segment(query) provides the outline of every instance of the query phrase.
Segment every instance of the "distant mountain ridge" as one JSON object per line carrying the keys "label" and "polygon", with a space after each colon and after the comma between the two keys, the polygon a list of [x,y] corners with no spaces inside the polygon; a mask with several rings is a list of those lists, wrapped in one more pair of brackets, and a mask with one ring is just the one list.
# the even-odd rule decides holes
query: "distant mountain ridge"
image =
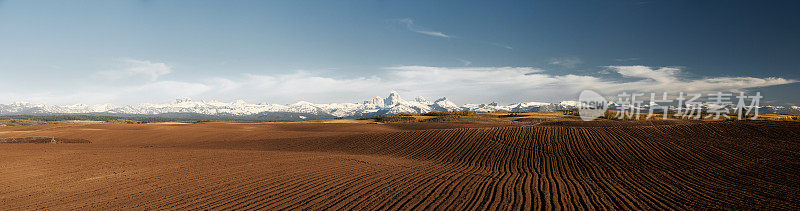
{"label": "distant mountain ridge", "polygon": [[[88,105],[84,104],[66,105],[61,106],[18,102],[10,104],[0,104],[0,115],[37,115],[60,114],[80,114],[126,116],[193,117],[212,118],[216,117],[224,119],[235,118],[261,120],[299,120],[332,118],[336,117],[353,118],[389,114],[440,112],[447,111],[473,111],[480,112],[513,111],[549,112],[576,108],[578,101],[564,101],[557,103],[529,102],[501,105],[497,103],[481,104],[467,104],[459,106],[444,97],[432,102],[422,97],[418,97],[413,100],[405,100],[398,93],[393,91],[385,98],[378,96],[359,103],[341,103],[317,104],[304,101],[286,105],[261,103],[257,104],[250,104],[240,100],[228,103],[216,101],[193,101],[187,98],[178,99],[171,103],[163,104],[146,103],[119,107],[111,104]],[[764,113],[800,113],[800,107],[764,106]]]}

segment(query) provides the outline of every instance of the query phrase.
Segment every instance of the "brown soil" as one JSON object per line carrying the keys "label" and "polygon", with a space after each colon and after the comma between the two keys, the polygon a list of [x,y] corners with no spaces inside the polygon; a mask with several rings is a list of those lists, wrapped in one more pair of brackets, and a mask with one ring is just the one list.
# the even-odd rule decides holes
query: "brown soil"
{"label": "brown soil", "polygon": [[800,124],[785,122],[755,122],[545,123],[523,127],[515,124],[461,123],[262,123],[151,124],[137,125],[115,124],[60,124],[0,128],[0,137],[54,136],[58,139],[92,141],[84,144],[0,144],[0,210],[43,209],[322,209],[528,209],[551,208],[586,209],[683,209],[689,208],[760,209],[800,209]]}

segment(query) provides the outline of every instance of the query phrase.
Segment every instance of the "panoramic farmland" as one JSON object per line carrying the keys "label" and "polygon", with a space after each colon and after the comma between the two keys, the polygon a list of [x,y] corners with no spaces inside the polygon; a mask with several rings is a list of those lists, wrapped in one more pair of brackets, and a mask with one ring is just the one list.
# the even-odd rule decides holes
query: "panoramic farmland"
{"label": "panoramic farmland", "polygon": [[9,210],[800,210],[800,11],[800,1],[685,0],[679,1],[625,0],[604,1],[590,0],[480,1],[446,0],[360,1],[168,0],[0,0],[0,211]]}
{"label": "panoramic farmland", "polygon": [[48,136],[65,142],[47,143],[0,143],[0,209],[371,209],[488,209],[495,210],[557,208],[580,209],[676,209],[695,208],[756,209],[800,209],[800,164],[800,124],[796,122],[756,121],[712,122],[704,121],[601,121],[585,122],[539,114],[541,121],[530,122],[531,117],[516,117],[525,121],[470,121],[373,123],[367,120],[333,120],[286,123],[251,123],[235,122],[135,124],[77,122],[0,128],[2,137]]}

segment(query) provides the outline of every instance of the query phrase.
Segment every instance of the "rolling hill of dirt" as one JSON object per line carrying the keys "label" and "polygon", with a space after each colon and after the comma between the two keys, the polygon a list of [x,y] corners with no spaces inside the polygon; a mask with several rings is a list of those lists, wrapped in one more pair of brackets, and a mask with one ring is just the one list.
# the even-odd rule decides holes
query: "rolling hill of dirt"
{"label": "rolling hill of dirt", "polygon": [[578,209],[620,209],[743,208],[800,209],[800,124],[786,122],[546,122],[529,125],[469,122],[368,124],[360,123],[218,123],[196,124],[56,124],[0,128],[0,137],[52,136],[66,140],[87,140],[92,143],[18,144],[0,144],[0,209],[216,209],[235,208],[268,209],[499,209],[567,208]]}

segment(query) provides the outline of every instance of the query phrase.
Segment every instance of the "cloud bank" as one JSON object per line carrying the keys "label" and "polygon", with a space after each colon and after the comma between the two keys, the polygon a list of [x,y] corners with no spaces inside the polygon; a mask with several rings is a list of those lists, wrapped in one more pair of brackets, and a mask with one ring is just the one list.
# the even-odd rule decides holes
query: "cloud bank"
{"label": "cloud bank", "polygon": [[137,77],[144,77],[151,81],[157,80],[160,76],[168,74],[172,72],[171,67],[163,63],[130,59],[122,60],[122,64],[123,68],[115,70],[99,71],[97,75],[105,78],[114,80],[126,78]]}
{"label": "cloud bank", "polygon": [[121,105],[169,102],[176,98],[187,97],[198,99],[227,101],[241,99],[254,103],[261,102],[286,104],[303,100],[318,103],[345,102],[355,102],[395,90],[408,97],[421,96],[428,98],[446,96],[458,103],[486,103],[494,101],[502,103],[573,100],[581,90],[590,89],[608,95],[614,95],[623,91],[634,92],[692,92],[741,91],[751,88],[772,86],[793,83],[798,81],[781,78],[729,77],[685,78],[680,67],[618,66],[602,67],[610,73],[602,77],[570,74],[562,75],[552,74],[543,69],[531,67],[444,67],[422,66],[396,66],[382,68],[382,74],[357,77],[343,77],[329,76],[307,71],[296,71],[285,74],[266,75],[262,74],[245,74],[226,77],[214,77],[194,81],[160,80],[159,77],[173,72],[167,64],[133,60],[127,62],[132,66],[117,71],[97,73],[147,78],[138,84],[117,85],[109,84],[76,88],[75,90],[30,93],[6,91],[0,95],[8,99],[19,99],[37,103],[60,104],[84,103],[88,104],[111,103]]}

